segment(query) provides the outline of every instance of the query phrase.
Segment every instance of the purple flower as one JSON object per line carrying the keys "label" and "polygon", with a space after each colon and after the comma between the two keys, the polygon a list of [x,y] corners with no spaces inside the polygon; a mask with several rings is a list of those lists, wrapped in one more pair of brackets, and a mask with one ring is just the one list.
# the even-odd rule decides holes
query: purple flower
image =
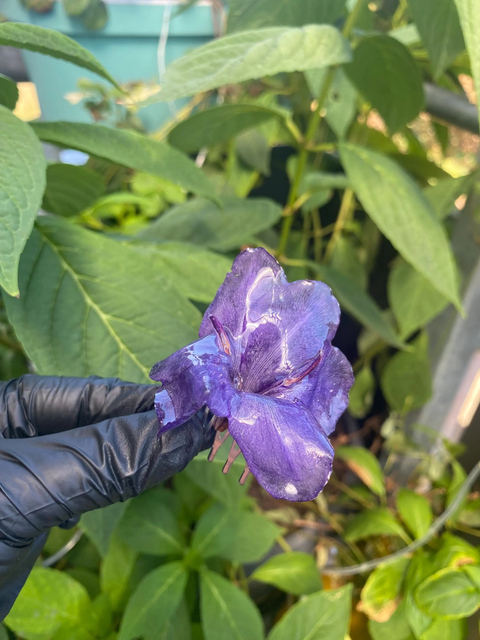
{"label": "purple flower", "polygon": [[179,426],[205,405],[213,413],[217,434],[210,458],[230,433],[234,440],[224,471],[228,469],[241,450],[248,465],[240,481],[251,471],[261,485],[275,497],[295,501],[310,501],[322,490],[331,475],[333,450],[328,438],[348,403],[348,393],[353,381],[352,369],[343,354],[330,344],[339,323],[340,308],[330,289],[319,281],[299,281],[288,284],[283,269],[265,249],[247,249],[236,258],[231,270],[205,314],[199,332],[200,339],[153,366],[150,377],[163,385],[156,395],[156,408],[162,432]]}

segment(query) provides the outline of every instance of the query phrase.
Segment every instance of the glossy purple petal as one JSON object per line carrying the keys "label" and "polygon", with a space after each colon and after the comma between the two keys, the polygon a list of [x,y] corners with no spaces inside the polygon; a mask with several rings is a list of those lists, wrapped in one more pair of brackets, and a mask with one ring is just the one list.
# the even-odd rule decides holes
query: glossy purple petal
{"label": "glossy purple petal", "polygon": [[282,387],[275,389],[269,394],[282,399],[292,401],[299,400],[309,408],[326,434],[330,435],[334,430],[338,420],[348,406],[348,395],[354,380],[352,368],[349,362],[340,350],[333,346],[321,364],[316,368],[298,384],[288,388]]}
{"label": "glossy purple petal", "polygon": [[169,430],[185,422],[212,398],[219,410],[228,413],[228,409],[223,404],[223,398],[229,396],[224,391],[224,387],[231,387],[233,377],[231,359],[222,351],[218,347],[216,336],[212,335],[189,345],[171,355],[165,360],[157,363],[152,369],[150,373],[151,378],[162,383],[162,387],[155,396],[155,406],[160,423],[160,431]]}
{"label": "glossy purple petal", "polygon": [[234,262],[232,269],[206,313],[200,329],[200,337],[213,333],[213,328],[208,316],[213,315],[230,331],[237,344],[235,367],[239,370],[244,381],[244,391],[259,392],[274,379],[287,375],[324,348],[328,349],[339,322],[340,308],[329,287],[319,281],[299,281],[288,284],[283,271],[274,258],[263,249],[243,251]]}
{"label": "glossy purple petal", "polygon": [[261,485],[274,497],[295,501],[307,501],[316,497],[326,484],[331,474],[333,458],[333,449],[326,435],[320,427],[311,412],[300,402],[292,402],[255,394],[234,392],[230,403],[229,428],[230,433],[240,447],[250,470]]}

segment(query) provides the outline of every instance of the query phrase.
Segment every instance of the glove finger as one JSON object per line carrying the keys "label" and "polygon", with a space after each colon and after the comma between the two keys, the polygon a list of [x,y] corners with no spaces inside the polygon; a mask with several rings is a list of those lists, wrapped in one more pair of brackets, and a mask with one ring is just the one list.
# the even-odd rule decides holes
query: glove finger
{"label": "glove finger", "polygon": [[205,444],[203,422],[196,418],[179,427],[159,436],[157,416],[154,411],[110,419],[97,424],[70,431],[36,438],[0,440],[0,539],[10,540],[17,544],[24,543],[45,531],[85,512],[130,498],[181,471]]}
{"label": "glove finger", "polygon": [[21,438],[46,435],[94,424],[113,417],[149,411],[153,408],[156,387],[152,385],[141,385],[125,382],[115,378],[106,379],[95,377],[85,378],[57,377],[25,375],[0,387],[0,434],[7,438]]}

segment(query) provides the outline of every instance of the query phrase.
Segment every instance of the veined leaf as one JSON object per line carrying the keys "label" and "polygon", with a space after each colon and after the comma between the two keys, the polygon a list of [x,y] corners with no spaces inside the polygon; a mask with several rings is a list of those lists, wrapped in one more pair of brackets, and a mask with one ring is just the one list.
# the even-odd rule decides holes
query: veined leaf
{"label": "veined leaf", "polygon": [[342,446],[337,448],[335,452],[337,457],[345,462],[350,469],[376,494],[380,496],[385,495],[385,478],[378,459],[367,449],[363,447],[351,446]]}
{"label": "veined leaf", "polygon": [[300,552],[289,552],[276,555],[269,559],[256,569],[252,575],[252,579],[271,584],[284,591],[296,595],[300,595],[313,593],[322,589],[322,584],[320,578],[319,571],[312,555]]}
{"label": "veined leaf", "polygon": [[238,640],[242,639],[255,640],[263,640],[263,623],[259,613],[252,601],[247,595],[227,580],[216,573],[203,568],[200,574],[201,594],[201,612],[203,632],[206,640]]}
{"label": "veined leaf", "polygon": [[44,210],[66,217],[75,216],[95,202],[105,191],[104,181],[101,175],[85,167],[58,163],[47,166],[47,181],[42,206]]}
{"label": "veined leaf", "polygon": [[29,126],[14,116],[8,108],[0,105],[0,284],[12,296],[18,295],[18,268],[20,256],[31,233],[40,206],[45,185],[45,175],[46,163],[41,145]]}
{"label": "veined leaf", "polygon": [[8,22],[0,24],[0,45],[10,46],[44,54],[67,61],[93,72],[107,80],[120,90],[121,88],[108,72],[92,54],[74,40],[56,30],[43,28],[39,26],[22,23]]}
{"label": "veined leaf", "polygon": [[407,542],[409,542],[404,530],[400,524],[389,510],[385,508],[379,508],[368,511],[364,511],[353,517],[347,524],[344,535],[346,541],[354,541],[374,535],[395,535]]}
{"label": "veined leaf", "polygon": [[116,527],[124,514],[126,507],[126,503],[117,503],[101,509],[94,510],[83,515],[81,521],[81,526],[102,556],[106,556],[108,552],[111,537]]}
{"label": "veined leaf", "polygon": [[0,104],[6,107],[11,110],[14,109],[19,97],[18,88],[15,82],[9,78],[1,74],[0,75]]}
{"label": "veined leaf", "polygon": [[212,203],[203,199],[194,199],[171,209],[150,226],[140,232],[137,236],[140,240],[148,242],[182,241],[221,251],[228,251],[239,247],[252,241],[257,233],[273,226],[281,218],[281,211],[280,206],[268,199],[242,199],[230,197],[222,199],[222,211]]}
{"label": "veined leaf", "polygon": [[420,495],[409,489],[405,488],[401,488],[397,495],[397,508],[403,521],[416,538],[421,538],[428,530],[433,520],[433,515],[431,507],[425,496]]}
{"label": "veined leaf", "polygon": [[458,281],[455,261],[445,233],[438,218],[428,202],[411,178],[394,162],[382,154],[351,144],[340,144],[340,151],[343,164],[353,187],[366,211],[378,227],[407,261],[430,281],[435,288],[460,309],[461,305],[458,292]]}
{"label": "veined leaf", "polygon": [[358,608],[366,614],[369,618],[378,622],[385,622],[389,620],[396,610],[400,601],[403,580],[410,560],[406,558],[401,558],[397,561],[379,565],[368,578],[366,583],[361,592],[361,600]]}
{"label": "veined leaf", "polygon": [[20,300],[5,298],[9,318],[28,355],[42,374],[87,376],[94,374],[107,377],[116,376],[129,381],[147,382],[149,370],[155,360],[164,358],[179,348],[195,339],[200,316],[197,310],[172,287],[165,273],[155,268],[155,257],[137,248],[82,229],[62,219],[41,217],[22,257],[20,272]]}
{"label": "veined leaf", "polygon": [[378,110],[385,121],[391,133],[396,132],[417,116],[424,104],[424,98],[421,72],[407,48],[398,41],[386,35],[379,35],[363,39],[355,49],[352,63],[345,67],[348,76],[358,90],[371,105]]}
{"label": "veined leaf", "polygon": [[206,91],[225,85],[273,75],[282,72],[302,71],[307,69],[324,67],[350,61],[350,46],[337,29],[328,25],[308,25],[301,28],[273,27],[242,32],[220,38],[194,50],[171,64],[167,69],[159,96],[159,100],[168,101]]}
{"label": "veined leaf", "polygon": [[446,568],[435,573],[420,584],[415,593],[415,599],[419,608],[428,615],[448,619],[457,619],[471,616],[480,606],[480,591],[462,568]]}
{"label": "veined leaf", "polygon": [[480,0],[455,0],[456,5],[467,49],[469,55],[473,78],[475,83],[477,98],[477,103],[480,103],[480,39],[478,35],[480,32]]}
{"label": "veined leaf", "polygon": [[289,0],[230,0],[227,28],[228,33],[243,31],[250,29],[275,26],[301,26],[309,24],[332,24],[339,18],[346,14],[345,0],[297,0],[293,2]]}
{"label": "veined leaf", "polygon": [[96,124],[88,124],[68,122],[53,122],[49,123],[36,123],[32,125],[37,135],[42,141],[69,148],[73,148],[130,168],[159,176],[192,192],[215,200],[214,189],[202,171],[186,156],[167,144],[158,142],[144,135],[131,131],[110,128]]}
{"label": "veined leaf", "polygon": [[273,118],[283,117],[280,112],[259,105],[249,104],[227,104],[225,105],[217,106],[195,114],[175,126],[168,135],[168,140],[171,145],[186,153],[198,152],[202,147],[211,147],[221,142],[227,141],[247,129],[253,128]]}
{"label": "veined leaf", "polygon": [[464,43],[458,15],[454,0],[407,0],[413,18],[429,55],[432,65],[435,79],[438,79],[441,75],[464,49]]}

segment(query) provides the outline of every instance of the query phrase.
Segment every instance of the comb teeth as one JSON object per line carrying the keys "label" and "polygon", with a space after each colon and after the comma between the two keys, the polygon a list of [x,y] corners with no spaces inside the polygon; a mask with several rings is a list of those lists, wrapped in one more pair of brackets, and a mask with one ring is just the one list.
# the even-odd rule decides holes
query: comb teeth
{"label": "comb teeth", "polygon": [[239,484],[244,485],[247,478],[250,473],[250,471],[248,465],[246,465],[244,470],[239,480]]}
{"label": "comb teeth", "polygon": [[223,468],[223,472],[224,474],[228,473],[228,472],[236,458],[240,455],[241,451],[239,445],[234,441],[233,440],[227,460]]}
{"label": "comb teeth", "polygon": [[218,451],[221,446],[229,436],[229,432],[228,429],[224,431],[217,431],[213,445],[209,455],[207,459],[211,462],[213,461]]}

